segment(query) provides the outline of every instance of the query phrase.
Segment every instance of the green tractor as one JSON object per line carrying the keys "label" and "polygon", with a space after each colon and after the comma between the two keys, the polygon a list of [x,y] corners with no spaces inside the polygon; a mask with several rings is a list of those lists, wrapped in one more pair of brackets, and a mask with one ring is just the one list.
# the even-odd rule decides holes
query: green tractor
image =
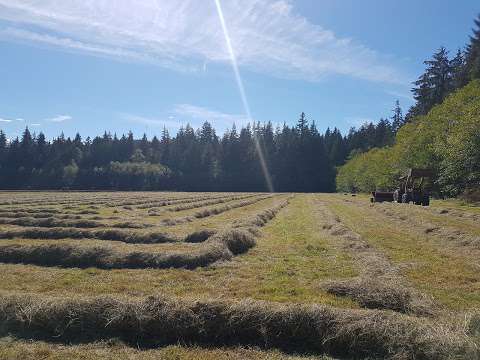
{"label": "green tractor", "polygon": [[406,175],[400,178],[400,186],[393,192],[393,201],[399,203],[408,203],[412,202],[416,205],[429,206],[430,202],[430,197],[431,179],[433,175],[433,171],[430,169],[420,169],[409,169],[406,174]]}

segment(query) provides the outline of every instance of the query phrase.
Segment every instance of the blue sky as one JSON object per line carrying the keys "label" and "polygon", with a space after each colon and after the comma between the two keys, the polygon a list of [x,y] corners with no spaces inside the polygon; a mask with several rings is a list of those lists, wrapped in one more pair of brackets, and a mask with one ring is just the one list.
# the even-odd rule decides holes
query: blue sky
{"label": "blue sky", "polygon": [[[232,58],[221,23],[216,0],[4,0],[0,0],[0,127],[11,137],[19,135],[27,124],[35,132],[43,131],[50,138],[62,132],[71,137],[78,131],[85,137],[100,134],[105,130],[119,134],[132,130],[136,136],[159,134],[164,125],[173,133],[188,122],[197,128],[207,119],[222,133],[234,123],[240,126],[250,120],[232,66]],[[337,126],[341,131],[388,115],[397,98],[405,110],[413,103],[410,94],[411,83],[423,70],[423,61],[442,45],[453,51],[466,44],[475,15],[480,11],[478,0],[415,0],[218,0],[224,19],[252,118],[257,121],[294,124],[301,110],[323,130]]]}

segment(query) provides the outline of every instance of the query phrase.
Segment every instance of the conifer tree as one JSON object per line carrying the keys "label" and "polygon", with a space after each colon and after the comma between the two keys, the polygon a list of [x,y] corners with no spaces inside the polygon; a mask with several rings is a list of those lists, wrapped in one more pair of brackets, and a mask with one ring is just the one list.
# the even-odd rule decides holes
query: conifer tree
{"label": "conifer tree", "polygon": [[[395,105],[393,111],[392,109],[393,114],[391,118],[391,124],[393,132],[397,132],[400,127],[404,124],[404,119],[402,109],[401,109],[399,100],[396,100]],[[383,127],[386,124],[384,124],[381,119],[381,123]]]}
{"label": "conifer tree", "polygon": [[458,49],[456,54],[454,58],[450,61],[450,65],[452,70],[452,85],[453,89],[458,89],[466,85],[469,79],[468,75],[464,53],[459,49]]}
{"label": "conifer tree", "polygon": [[0,131],[0,151],[4,151],[6,149],[7,143],[7,138],[5,133],[1,130]]}
{"label": "conifer tree", "polygon": [[443,102],[446,97],[453,89],[453,71],[451,63],[448,57],[448,52],[443,46],[433,55],[432,59],[425,61],[424,63],[427,67],[425,73],[420,76],[418,80],[414,82],[415,87],[412,90],[415,99],[417,103],[411,111],[409,117],[417,115],[424,115],[428,113],[432,107]]}
{"label": "conifer tree", "polygon": [[476,28],[472,29],[473,33],[470,37],[470,42],[467,46],[466,53],[466,71],[468,75],[469,79],[476,79],[480,78],[480,13],[474,21],[475,27]]}

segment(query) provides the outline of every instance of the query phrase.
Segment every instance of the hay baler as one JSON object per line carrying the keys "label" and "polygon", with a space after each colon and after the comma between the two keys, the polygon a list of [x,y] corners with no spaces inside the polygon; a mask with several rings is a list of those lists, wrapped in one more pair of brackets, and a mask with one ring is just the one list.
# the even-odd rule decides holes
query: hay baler
{"label": "hay baler", "polygon": [[387,202],[408,203],[412,202],[417,205],[429,206],[430,200],[430,195],[429,191],[430,183],[429,181],[433,175],[433,171],[430,169],[425,169],[413,168],[408,170],[406,174],[400,178],[400,183],[398,188],[393,192],[376,191],[372,193],[371,202]]}

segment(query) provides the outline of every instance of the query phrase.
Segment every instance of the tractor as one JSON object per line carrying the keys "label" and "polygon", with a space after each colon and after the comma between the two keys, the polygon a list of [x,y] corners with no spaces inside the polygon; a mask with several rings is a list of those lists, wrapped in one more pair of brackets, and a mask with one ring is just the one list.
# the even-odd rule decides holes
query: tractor
{"label": "tractor", "polygon": [[433,171],[430,169],[422,169],[414,168],[408,170],[406,174],[400,178],[400,183],[398,188],[393,192],[380,192],[378,191],[372,192],[373,197],[371,199],[372,202],[385,202],[408,203],[412,202],[417,205],[429,206],[430,200],[430,196],[429,192],[430,186],[430,180],[433,175]]}

